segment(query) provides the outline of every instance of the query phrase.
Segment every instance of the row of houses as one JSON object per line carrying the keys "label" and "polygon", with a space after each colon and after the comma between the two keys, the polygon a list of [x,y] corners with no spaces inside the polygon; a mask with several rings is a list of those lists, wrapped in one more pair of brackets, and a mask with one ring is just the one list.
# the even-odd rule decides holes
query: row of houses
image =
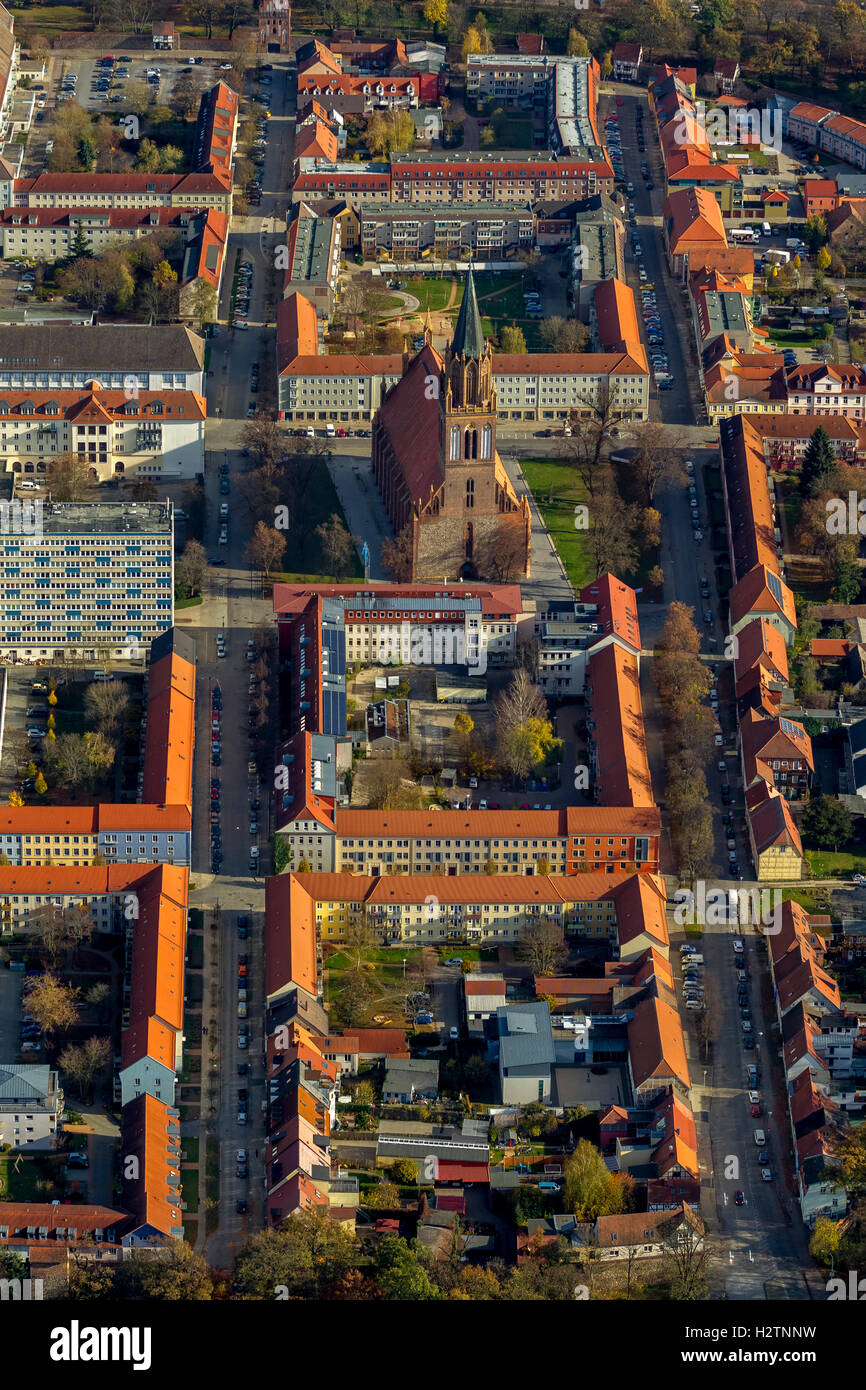
{"label": "row of houses", "polygon": [[857,168],[866,170],[866,125],[833,109],[824,107],[812,102],[805,101],[797,104],[788,111],[786,125],[789,138],[824,152],[831,158],[842,160]]}
{"label": "row of houses", "polygon": [[[67,1256],[69,1246],[93,1245],[95,1259],[118,1258],[122,1249],[158,1246],[183,1236],[180,1167],[180,1122],[175,1100],[175,1079],[181,1067],[188,890],[189,821],[191,814],[196,670],[194,642],[174,628],[152,643],[148,679],[142,803],[113,810],[127,812],[130,829],[117,847],[82,832],[75,844],[74,809],[39,808],[43,829],[31,832],[32,809],[11,807],[3,825],[6,845],[38,840],[25,867],[0,867],[0,906],[4,931],[26,934],[28,918],[46,908],[86,907],[97,929],[124,934],[121,1054],[115,1058],[115,1093],[121,1108],[122,1166],[119,1210],[69,1207],[19,1210],[0,1202],[0,1244],[34,1257],[33,1269]],[[173,863],[165,842],[165,812],[184,824],[185,860]],[[55,835],[49,817],[68,817],[70,834]],[[93,866],[96,852],[125,861]]]}
{"label": "row of houses", "polygon": [[134,241],[158,232],[173,232],[183,256],[179,282],[181,315],[193,317],[197,286],[204,284],[218,295],[222,280],[230,215],[239,100],[237,94],[221,81],[202,94],[191,150],[191,172],[178,174],[128,173],[43,173],[22,179],[0,165],[0,253],[5,258],[24,257],[51,262],[68,256],[84,242],[94,255],[112,244]]}
{"label": "row of houses", "polygon": [[735,679],[738,699],[739,735],[747,820],[754,863],[760,879],[800,878],[803,864],[802,846],[789,803],[807,793],[815,766],[810,740],[801,723],[782,714],[782,697],[788,678],[786,650],[793,642],[797,627],[794,597],[782,574],[781,545],[764,456],[744,418],[739,416],[721,423],[722,483],[733,585],[729,596],[731,633],[736,636]]}
{"label": "row of houses", "polygon": [[860,1019],[843,1006],[838,985],[825,967],[829,919],[810,915],[794,901],[783,904],[776,932],[767,937],[774,999],[781,1037],[797,1195],[803,1222],[810,1226],[821,1216],[839,1221],[847,1211],[847,1193],[838,1181],[837,1140],[844,1129],[853,1123],[861,1124],[866,1103],[866,1052],[861,1034]]}
{"label": "row of houses", "polygon": [[[572,412],[587,415],[605,402],[622,418],[637,420],[648,418],[650,378],[644,349],[639,336],[633,291],[617,280],[608,280],[593,286],[590,314],[597,328],[595,351],[578,353],[492,353],[497,419],[563,422]],[[319,323],[314,303],[293,289],[277,308],[277,389],[280,418],[291,421],[359,422],[373,420],[389,390],[402,380],[413,359],[407,354],[324,353],[319,338]]]}
{"label": "row of houses", "polygon": [[118,476],[143,476],[155,481],[169,478],[192,479],[203,470],[206,405],[204,394],[204,340],[183,325],[73,325],[45,323],[0,326],[0,469],[25,476],[45,474],[54,455],[70,451],[84,458],[93,479],[103,482]]}

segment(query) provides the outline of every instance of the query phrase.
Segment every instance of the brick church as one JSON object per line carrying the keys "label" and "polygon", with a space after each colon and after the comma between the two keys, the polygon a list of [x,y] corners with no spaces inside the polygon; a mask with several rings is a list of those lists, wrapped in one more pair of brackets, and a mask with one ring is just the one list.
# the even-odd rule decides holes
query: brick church
{"label": "brick church", "polygon": [[372,471],[406,560],[405,579],[417,582],[453,582],[458,579],[508,582],[530,577],[531,515],[527,501],[518,497],[496,450],[496,403],[491,346],[484,339],[473,274],[470,267],[453,339],[443,358],[433,347],[430,328],[425,331],[425,346],[411,359],[401,380],[388,391],[373,422]]}

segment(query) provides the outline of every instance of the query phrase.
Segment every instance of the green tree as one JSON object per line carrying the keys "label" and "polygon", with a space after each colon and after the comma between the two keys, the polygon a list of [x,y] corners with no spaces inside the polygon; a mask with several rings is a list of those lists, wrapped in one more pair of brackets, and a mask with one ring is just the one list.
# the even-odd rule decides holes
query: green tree
{"label": "green tree", "polygon": [[851,813],[843,803],[833,797],[824,795],[811,798],[803,810],[802,827],[805,838],[819,848],[831,849],[835,852],[842,846],[850,842],[853,834],[853,827]]}
{"label": "green tree", "polygon": [[802,227],[802,238],[812,254],[815,254],[818,250],[828,240],[828,229],[826,219],[822,213],[815,213],[807,217]]}
{"label": "green tree", "polygon": [[818,426],[812,434],[801,468],[799,483],[801,494],[805,497],[814,497],[820,492],[828,477],[837,468],[837,460],[829,437],[824,427]]}
{"label": "green tree", "polygon": [[841,1238],[839,1224],[826,1217],[818,1217],[815,1222],[811,1238],[809,1242],[809,1251],[816,1263],[823,1266],[830,1266],[838,1252]]}
{"label": "green tree", "polygon": [[381,1241],[376,1252],[375,1263],[377,1282],[386,1298],[397,1301],[419,1301],[435,1299],[439,1296],[416,1252],[404,1238],[397,1236],[388,1236]]}
{"label": "green tree", "polygon": [[572,1155],[566,1160],[564,1172],[566,1203],[580,1221],[591,1221],[600,1215],[617,1214],[625,1210],[630,1191],[631,1181],[626,1174],[610,1172],[599,1150],[587,1140],[580,1140]]}
{"label": "green tree", "polygon": [[502,328],[500,336],[501,342],[501,350],[503,354],[524,354],[527,350],[525,336],[522,329],[514,325],[507,325]]}
{"label": "green tree", "polygon": [[841,551],[834,566],[832,578],[832,595],[835,601],[844,604],[854,604],[860,597],[860,570],[853,544]]}
{"label": "green tree", "polygon": [[332,1219],[327,1208],[316,1207],[293,1215],[278,1230],[268,1229],[255,1234],[240,1251],[235,1266],[235,1283],[243,1298],[273,1300],[275,1288],[284,1287],[295,1297],[311,1297],[325,1284],[341,1278],[356,1262],[356,1245],[354,1237],[339,1223]]}
{"label": "green tree", "polygon": [[81,257],[86,258],[92,257],[92,250],[82,224],[78,222],[70,253],[73,258],[77,258]]}

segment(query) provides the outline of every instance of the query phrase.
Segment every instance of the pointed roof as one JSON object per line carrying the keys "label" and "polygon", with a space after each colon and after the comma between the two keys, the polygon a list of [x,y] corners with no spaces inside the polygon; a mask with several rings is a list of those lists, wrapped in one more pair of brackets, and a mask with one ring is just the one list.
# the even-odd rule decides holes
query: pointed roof
{"label": "pointed roof", "polygon": [[451,347],[451,355],[478,359],[484,354],[485,342],[471,263],[467,273],[465,290]]}

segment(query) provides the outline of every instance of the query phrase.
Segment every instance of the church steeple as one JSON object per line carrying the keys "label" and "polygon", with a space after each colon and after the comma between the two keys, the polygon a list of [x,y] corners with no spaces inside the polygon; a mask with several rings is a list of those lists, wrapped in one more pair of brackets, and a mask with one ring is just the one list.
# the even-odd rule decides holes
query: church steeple
{"label": "church steeple", "polygon": [[495,416],[495,391],[493,385],[493,362],[491,346],[485,341],[472,268],[470,263],[454,336],[445,354],[444,371],[444,406],[446,413],[452,410],[469,410]]}
{"label": "church steeple", "polygon": [[484,352],[485,344],[472,267],[470,263],[462,302],[450,350],[452,357],[464,357],[468,359],[480,359]]}

